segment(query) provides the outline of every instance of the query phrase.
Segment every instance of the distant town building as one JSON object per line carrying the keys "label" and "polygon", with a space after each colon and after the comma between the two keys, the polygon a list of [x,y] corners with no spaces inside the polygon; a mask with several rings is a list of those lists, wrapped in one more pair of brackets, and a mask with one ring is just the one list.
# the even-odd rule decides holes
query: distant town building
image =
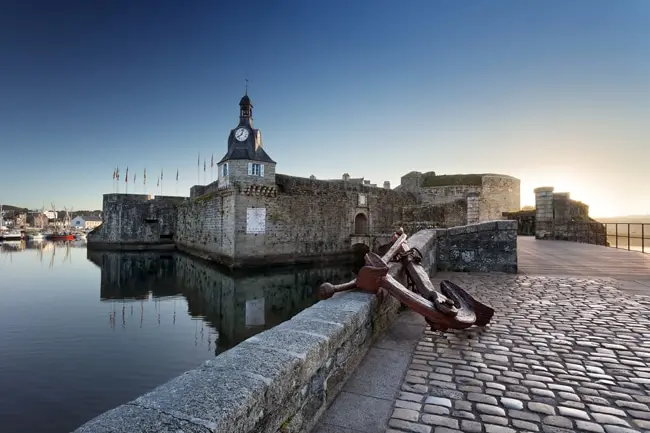
{"label": "distant town building", "polygon": [[32,227],[46,227],[49,222],[49,218],[45,213],[38,211],[33,212],[29,212],[27,216],[27,224]]}
{"label": "distant town building", "polygon": [[44,213],[50,221],[51,220],[56,220],[58,217],[58,212],[54,211],[45,211]]}
{"label": "distant town building", "polygon": [[78,229],[93,229],[102,224],[102,218],[97,216],[78,216],[71,220],[71,227]]}

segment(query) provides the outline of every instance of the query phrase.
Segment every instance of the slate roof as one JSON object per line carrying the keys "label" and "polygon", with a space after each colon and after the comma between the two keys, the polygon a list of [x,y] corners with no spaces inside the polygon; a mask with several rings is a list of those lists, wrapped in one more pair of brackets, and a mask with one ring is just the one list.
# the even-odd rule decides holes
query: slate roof
{"label": "slate roof", "polygon": [[243,142],[237,141],[234,136],[234,131],[240,127],[231,130],[228,140],[228,149],[225,155],[218,163],[221,163],[227,160],[241,160],[243,159],[271,163],[275,163],[261,146],[255,151],[255,138],[257,134],[257,129],[248,128],[250,132],[247,140]]}
{"label": "slate roof", "polygon": [[[230,131],[228,139],[228,149],[225,155],[218,163],[219,164],[228,160],[249,160],[270,163],[275,163],[261,146],[256,149],[256,138],[259,130],[252,127],[252,102],[246,92],[240,101],[239,105],[243,108],[247,106],[251,109],[247,113],[243,111],[246,115],[240,115],[240,121],[238,126]],[[249,135],[247,139],[243,142],[238,141],[234,135],[236,130],[242,127],[248,129]]]}

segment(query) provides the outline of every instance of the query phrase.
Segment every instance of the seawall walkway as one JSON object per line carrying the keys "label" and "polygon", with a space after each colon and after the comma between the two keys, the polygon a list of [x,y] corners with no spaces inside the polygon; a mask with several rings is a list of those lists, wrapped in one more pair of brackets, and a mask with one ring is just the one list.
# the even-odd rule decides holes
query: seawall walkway
{"label": "seawall walkway", "polygon": [[446,278],[458,283],[497,310],[492,322],[487,328],[458,331],[445,337],[425,329],[423,319],[410,312],[402,313],[383,338],[375,344],[313,431],[319,433],[389,432],[436,433],[478,432],[495,433],[533,432],[562,433],[576,432],[621,433],[650,431],[650,255],[598,246],[559,241],[537,241],[532,238],[519,238],[519,274],[437,274],[433,283]]}

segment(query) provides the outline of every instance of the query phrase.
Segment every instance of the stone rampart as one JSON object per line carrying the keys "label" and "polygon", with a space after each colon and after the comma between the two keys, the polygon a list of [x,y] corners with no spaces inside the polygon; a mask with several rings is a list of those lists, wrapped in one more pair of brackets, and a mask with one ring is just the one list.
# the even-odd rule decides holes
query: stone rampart
{"label": "stone rampart", "polygon": [[[375,296],[358,292],[339,294],[328,300],[319,302],[278,326],[256,335],[198,367],[160,386],[147,394],[103,414],[80,427],[74,433],[123,432],[207,432],[250,433],[302,432],[309,431],[341,389],[351,373],[358,365],[371,345],[398,313],[399,303],[391,297],[379,304]],[[423,264],[429,273],[435,272],[435,242],[437,234],[434,229],[417,232],[408,243],[423,253]],[[391,264],[391,273],[399,279],[398,264]]]}
{"label": "stone rampart", "polygon": [[180,197],[158,196],[152,199],[150,195],[122,194],[105,194],[103,198],[103,223],[88,235],[88,248],[120,249],[129,250],[167,248],[174,248],[173,238],[176,225],[176,207],[187,199]]}
{"label": "stone rampart", "polygon": [[[462,200],[467,202],[465,206],[466,210],[462,224],[496,220],[502,219],[503,212],[520,210],[520,180],[511,176],[498,174],[438,175],[432,172],[424,174],[413,172],[402,178],[404,185],[404,190],[413,192],[422,204],[429,205],[444,205]],[[453,220],[445,223],[447,227],[452,226]],[[415,182],[420,182],[418,187]]]}

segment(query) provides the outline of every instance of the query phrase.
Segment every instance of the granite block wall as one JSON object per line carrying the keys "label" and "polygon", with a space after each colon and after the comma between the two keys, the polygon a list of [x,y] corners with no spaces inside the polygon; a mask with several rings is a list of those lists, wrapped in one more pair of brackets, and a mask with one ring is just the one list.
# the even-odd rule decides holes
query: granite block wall
{"label": "granite block wall", "polygon": [[442,230],[437,230],[437,248],[438,270],[443,271],[476,272],[496,272],[517,273],[517,221],[501,220],[474,224]]}
{"label": "granite block wall", "polygon": [[447,227],[451,227],[465,225],[468,217],[468,201],[464,199],[438,204],[427,204],[411,206],[405,206],[403,210],[403,217],[400,225],[405,229],[407,233],[414,233],[424,228]]}
{"label": "granite block wall", "polygon": [[235,256],[235,239],[233,235],[235,224],[235,196],[233,191],[212,192],[188,200],[177,208],[177,227],[174,239],[176,245],[180,250],[188,252],[196,256],[227,264],[233,264]]}

